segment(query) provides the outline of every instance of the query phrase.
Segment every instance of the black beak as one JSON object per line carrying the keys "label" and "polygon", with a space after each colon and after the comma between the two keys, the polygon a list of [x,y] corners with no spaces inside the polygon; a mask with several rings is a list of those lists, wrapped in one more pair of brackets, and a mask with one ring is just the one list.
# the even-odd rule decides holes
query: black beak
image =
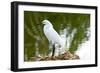
{"label": "black beak", "polygon": [[38,22],[36,25],[40,25]]}

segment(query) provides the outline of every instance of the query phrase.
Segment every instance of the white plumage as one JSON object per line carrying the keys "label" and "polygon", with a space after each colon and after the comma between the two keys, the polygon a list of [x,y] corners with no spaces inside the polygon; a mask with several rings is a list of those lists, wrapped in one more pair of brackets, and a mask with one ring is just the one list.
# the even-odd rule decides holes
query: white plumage
{"label": "white plumage", "polygon": [[61,46],[62,45],[61,40],[61,38],[59,34],[54,30],[53,25],[49,22],[51,21],[45,20],[43,22],[44,25],[45,23],[44,27],[43,31],[44,30],[45,37],[46,36],[50,43],[51,40],[52,44],[59,44]]}
{"label": "white plumage", "polygon": [[[59,48],[63,47],[64,45],[62,40],[59,34],[54,30],[53,26],[50,21],[46,20],[42,20],[44,21],[42,22],[44,25],[44,26],[43,30],[45,35],[49,41],[50,42],[52,42],[52,44],[56,45],[54,44],[56,44],[60,46],[62,46]],[[54,50],[57,51],[57,49]]]}

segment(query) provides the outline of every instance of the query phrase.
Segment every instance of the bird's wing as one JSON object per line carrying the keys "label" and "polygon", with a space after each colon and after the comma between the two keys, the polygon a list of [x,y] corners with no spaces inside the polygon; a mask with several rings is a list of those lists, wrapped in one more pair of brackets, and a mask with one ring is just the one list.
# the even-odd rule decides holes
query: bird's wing
{"label": "bird's wing", "polygon": [[48,40],[54,42],[52,43],[56,43],[60,44],[61,37],[59,35],[54,29],[55,28],[50,28],[46,29],[45,27],[44,32]]}

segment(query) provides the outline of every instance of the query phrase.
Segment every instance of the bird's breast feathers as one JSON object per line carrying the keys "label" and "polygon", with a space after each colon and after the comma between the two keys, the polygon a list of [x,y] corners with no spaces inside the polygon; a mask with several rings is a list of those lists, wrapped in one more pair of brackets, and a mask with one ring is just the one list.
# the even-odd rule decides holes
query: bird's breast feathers
{"label": "bird's breast feathers", "polygon": [[48,28],[44,26],[44,33],[48,40],[53,42],[56,43],[60,43],[61,38],[57,32],[55,31],[53,27],[50,27]]}

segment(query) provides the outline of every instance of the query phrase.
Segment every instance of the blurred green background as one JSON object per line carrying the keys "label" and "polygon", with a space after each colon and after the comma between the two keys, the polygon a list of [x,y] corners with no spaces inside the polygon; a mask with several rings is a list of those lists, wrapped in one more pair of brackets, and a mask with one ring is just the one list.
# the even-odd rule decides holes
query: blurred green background
{"label": "blurred green background", "polygon": [[[68,33],[69,36],[73,30],[73,29],[77,29],[77,33],[76,31],[75,35],[72,40],[71,44],[69,48],[69,51],[73,53],[78,49],[79,45],[83,43],[89,39],[89,36],[87,34],[88,28],[90,28],[90,14],[86,14],[74,13],[63,13],[47,12],[40,12],[28,11],[24,11],[24,60],[26,61],[30,61],[30,58],[36,56],[36,51],[38,50],[39,54],[42,56],[47,55],[48,53],[48,47],[49,43],[43,32],[43,24],[41,22],[45,19],[49,20],[53,25],[54,29],[59,33],[59,31],[65,28],[69,28]],[[37,49],[35,48],[39,48]]]}

